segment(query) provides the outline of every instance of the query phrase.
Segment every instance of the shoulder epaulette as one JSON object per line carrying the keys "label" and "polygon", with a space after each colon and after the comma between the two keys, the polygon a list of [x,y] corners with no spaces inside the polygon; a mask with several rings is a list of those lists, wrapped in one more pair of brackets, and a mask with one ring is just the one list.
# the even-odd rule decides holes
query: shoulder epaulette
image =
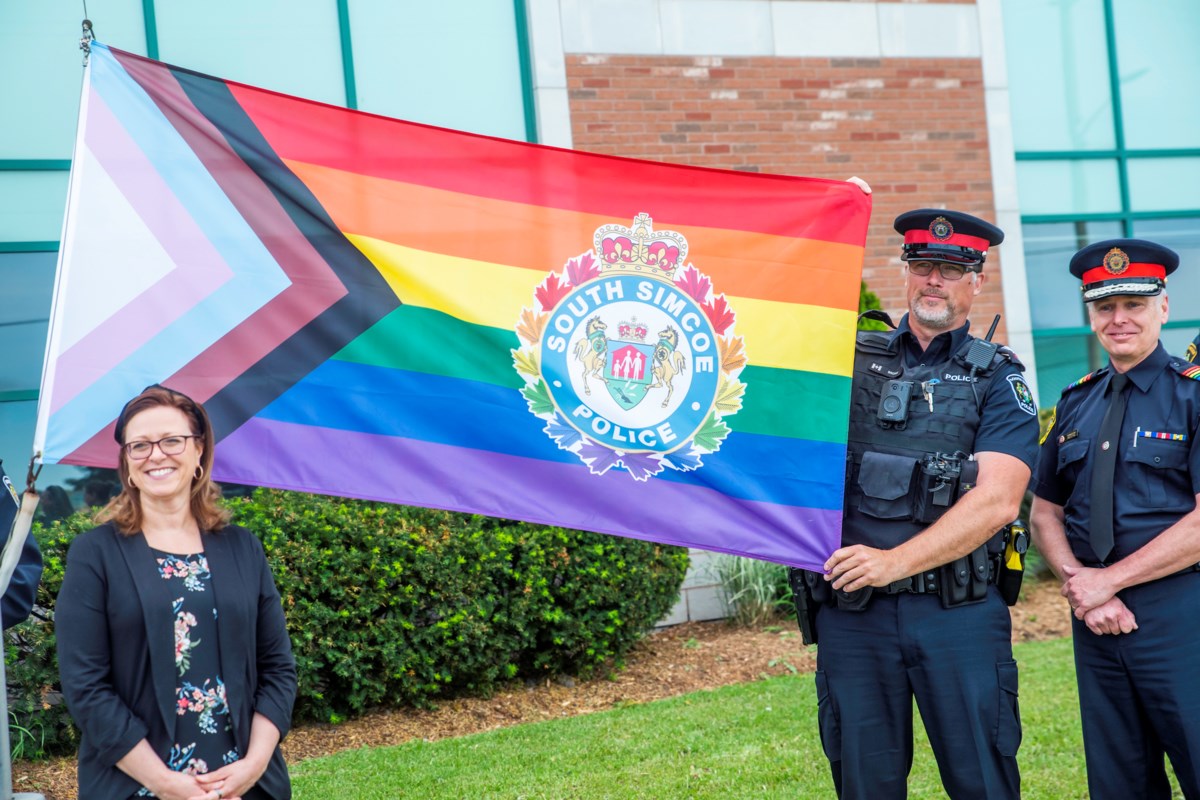
{"label": "shoulder epaulette", "polygon": [[890,332],[875,331],[858,331],[856,334],[856,344],[859,349],[876,352],[891,352],[893,345],[893,339]]}
{"label": "shoulder epaulette", "polygon": [[1064,395],[1068,392],[1080,386],[1093,380],[1106,372],[1107,367],[1104,367],[1086,375],[1063,388],[1062,393]]}
{"label": "shoulder epaulette", "polygon": [[1173,359],[1169,363],[1172,368],[1182,376],[1190,379],[1200,381],[1200,364],[1193,364]]}
{"label": "shoulder epaulette", "polygon": [[998,355],[1002,356],[1024,371],[1024,364],[1020,360],[1012,349],[1005,345],[1001,345],[998,350]]}

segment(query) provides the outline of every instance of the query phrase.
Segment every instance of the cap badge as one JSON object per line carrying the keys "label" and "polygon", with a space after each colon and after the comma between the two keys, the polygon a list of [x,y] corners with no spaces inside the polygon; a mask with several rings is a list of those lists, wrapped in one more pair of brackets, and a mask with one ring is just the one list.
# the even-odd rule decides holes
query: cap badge
{"label": "cap badge", "polygon": [[928,230],[935,239],[942,241],[949,239],[954,233],[953,225],[944,217],[938,215],[930,224]]}
{"label": "cap badge", "polygon": [[1130,264],[1130,258],[1124,251],[1119,248],[1114,247],[1107,252],[1104,257],[1102,262],[1105,269],[1108,273],[1116,275],[1124,273],[1128,268]]}

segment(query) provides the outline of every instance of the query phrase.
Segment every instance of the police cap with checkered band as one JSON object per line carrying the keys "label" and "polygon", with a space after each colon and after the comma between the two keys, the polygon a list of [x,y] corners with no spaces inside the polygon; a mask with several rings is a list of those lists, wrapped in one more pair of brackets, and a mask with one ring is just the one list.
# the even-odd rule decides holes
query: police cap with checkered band
{"label": "police cap with checkered band", "polygon": [[1154,242],[1138,239],[1113,239],[1095,243],[1080,250],[1072,257],[1069,267],[1071,273],[1082,281],[1081,290],[1084,302],[1090,302],[1113,295],[1159,295],[1166,286],[1167,278],[1179,266],[1179,256],[1175,251]]}

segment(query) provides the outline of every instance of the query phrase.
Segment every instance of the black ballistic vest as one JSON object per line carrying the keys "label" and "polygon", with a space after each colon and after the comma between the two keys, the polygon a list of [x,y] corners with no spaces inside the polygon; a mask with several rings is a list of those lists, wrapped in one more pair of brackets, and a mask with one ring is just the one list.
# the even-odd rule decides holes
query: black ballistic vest
{"label": "black ballistic vest", "polygon": [[[936,454],[971,454],[981,419],[972,381],[981,403],[1001,364],[1013,360],[1009,351],[999,350],[989,366],[972,376],[965,356],[974,337],[970,337],[946,362],[906,368],[902,343],[882,332],[862,331],[857,334],[851,401],[842,545],[861,544],[889,550],[928,527],[928,522],[913,521],[918,469],[924,456]],[[903,381],[911,382],[907,418],[903,423],[882,424],[879,417],[881,399],[891,384]],[[933,409],[932,413],[920,384],[933,381]]]}

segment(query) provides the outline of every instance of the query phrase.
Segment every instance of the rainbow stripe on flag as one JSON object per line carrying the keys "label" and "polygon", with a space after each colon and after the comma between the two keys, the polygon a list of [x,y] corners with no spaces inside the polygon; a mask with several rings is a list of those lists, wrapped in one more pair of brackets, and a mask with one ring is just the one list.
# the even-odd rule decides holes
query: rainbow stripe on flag
{"label": "rainbow stripe on flag", "polygon": [[177,68],[95,44],[85,80],[34,447],[44,463],[114,466],[113,423],[123,403],[147,384],[161,382],[205,402],[219,439],[214,474],[219,480],[459,510],[736,553],[814,568],[839,544],[853,342],[869,197],[851,183],[702,169],[587,154],[433,128],[306,101]]}

